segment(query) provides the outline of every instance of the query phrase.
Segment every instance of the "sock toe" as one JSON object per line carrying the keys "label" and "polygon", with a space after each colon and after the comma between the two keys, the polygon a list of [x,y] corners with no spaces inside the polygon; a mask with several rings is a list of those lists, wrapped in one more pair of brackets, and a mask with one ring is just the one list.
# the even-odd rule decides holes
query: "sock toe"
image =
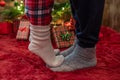
{"label": "sock toe", "polygon": [[58,49],[54,49],[55,56],[56,54],[57,56],[60,52],[60,50]]}

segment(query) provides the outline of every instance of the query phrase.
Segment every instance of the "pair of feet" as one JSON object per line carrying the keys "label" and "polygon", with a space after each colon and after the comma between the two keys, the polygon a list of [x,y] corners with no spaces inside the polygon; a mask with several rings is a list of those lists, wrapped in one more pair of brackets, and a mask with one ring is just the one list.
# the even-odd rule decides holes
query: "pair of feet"
{"label": "pair of feet", "polygon": [[72,46],[66,50],[59,53],[65,57],[64,61],[60,66],[56,67],[49,68],[53,71],[58,72],[64,72],[73,71],[79,69],[81,69],[89,67],[95,66],[97,62],[96,57],[96,53],[95,48],[83,48],[79,46],[76,42],[76,40],[73,45],[74,46]]}

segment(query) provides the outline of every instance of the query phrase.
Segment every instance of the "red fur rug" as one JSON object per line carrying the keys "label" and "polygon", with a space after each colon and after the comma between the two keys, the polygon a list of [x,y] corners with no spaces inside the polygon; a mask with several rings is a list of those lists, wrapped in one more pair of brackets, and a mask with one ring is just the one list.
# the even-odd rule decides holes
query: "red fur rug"
{"label": "red fur rug", "polygon": [[47,68],[46,67],[43,61],[37,56],[31,53],[27,50],[28,42],[26,41],[18,41],[12,36],[0,35],[0,80],[120,80],[120,34],[108,28],[102,26],[100,40],[98,44],[97,45],[97,56],[98,62],[97,66],[90,68],[79,70],[78,70],[71,72],[53,72],[51,71]]}

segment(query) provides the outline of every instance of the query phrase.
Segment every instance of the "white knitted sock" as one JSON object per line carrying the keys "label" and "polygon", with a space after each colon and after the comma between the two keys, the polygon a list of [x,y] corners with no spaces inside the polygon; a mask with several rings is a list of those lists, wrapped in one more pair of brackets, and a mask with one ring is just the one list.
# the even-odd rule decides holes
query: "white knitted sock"
{"label": "white knitted sock", "polygon": [[31,39],[28,49],[32,52],[41,57],[43,60],[47,65],[55,67],[55,66],[59,66],[64,60],[64,56],[60,55],[56,56],[55,55],[53,47],[51,43],[50,34],[50,29],[49,25],[45,26],[41,26],[31,25],[30,27],[30,31]]}

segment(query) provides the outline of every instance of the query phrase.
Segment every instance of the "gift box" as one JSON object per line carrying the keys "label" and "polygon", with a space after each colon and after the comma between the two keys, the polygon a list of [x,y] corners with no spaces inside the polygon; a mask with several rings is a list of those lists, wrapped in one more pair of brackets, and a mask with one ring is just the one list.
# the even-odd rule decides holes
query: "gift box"
{"label": "gift box", "polygon": [[57,48],[62,48],[71,47],[69,46],[73,45],[75,34],[74,36],[74,31],[70,31],[66,28],[68,27],[62,26],[53,26],[52,28],[52,32],[53,38],[56,43]]}
{"label": "gift box", "polygon": [[29,26],[30,24],[28,20],[20,20],[19,28],[18,29],[16,39],[21,40],[27,40],[29,36]]}
{"label": "gift box", "polygon": [[12,23],[8,22],[0,22],[0,34],[9,34],[13,32],[13,30]]}

